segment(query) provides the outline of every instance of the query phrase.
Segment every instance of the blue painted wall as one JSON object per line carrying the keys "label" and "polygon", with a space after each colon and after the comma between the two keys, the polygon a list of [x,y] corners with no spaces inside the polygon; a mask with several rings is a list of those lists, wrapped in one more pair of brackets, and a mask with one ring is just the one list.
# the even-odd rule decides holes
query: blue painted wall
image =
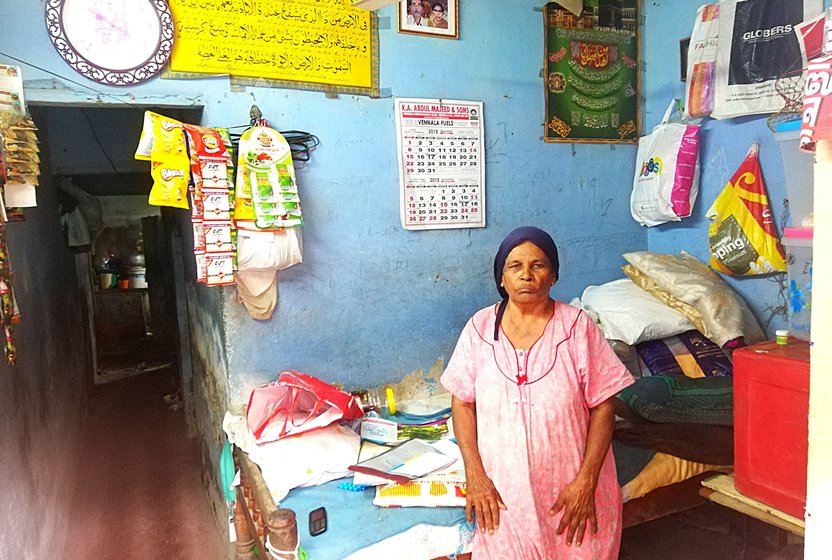
{"label": "blue painted wall", "polygon": [[[320,136],[321,146],[298,176],[306,219],[304,263],[280,273],[278,313],[269,321],[256,324],[235,301],[234,288],[225,290],[224,323],[227,344],[229,403],[242,403],[252,387],[270,379],[283,368],[299,369],[354,388],[394,381],[411,372],[429,369],[437,360],[447,358],[468,315],[498,298],[490,274],[492,255],[503,236],[516,225],[533,224],[550,230],[563,252],[561,280],[553,293],[563,300],[580,294],[585,286],[619,277],[622,252],[646,248],[646,233],[633,222],[627,210],[635,156],[634,146],[546,144],[541,141],[544,106],[540,70],[542,63],[542,16],[539,1],[497,2],[462,7],[459,41],[413,36],[395,31],[395,6],[380,10],[380,85],[400,97],[436,97],[484,101],[485,114],[487,229],[407,232],[400,227],[393,100],[342,95],[330,100],[321,93],[259,88],[232,93],[225,78],[184,81],[154,80],[126,91],[93,84],[73,72],[55,53],[43,27],[43,2],[24,0],[10,7],[10,14],[0,23],[3,51],[79,83],[72,84],[24,65],[29,100],[74,102],[85,97],[103,102],[204,104],[203,123],[214,126],[245,124],[251,104],[256,103],[277,129],[303,129]],[[81,84],[93,87],[98,93],[87,94]]]}
{"label": "blue painted wall", "polygon": [[[779,151],[762,117],[704,124],[701,193],[693,217],[678,224],[641,229],[628,214],[635,155],[634,145],[543,144],[542,29],[541,0],[463,2],[459,41],[403,35],[395,31],[395,6],[380,10],[380,85],[400,97],[438,97],[485,102],[487,224],[486,229],[406,232],[400,226],[393,100],[343,95],[330,100],[321,93],[252,87],[233,93],[226,78],[179,81],[156,79],[131,88],[110,88],[87,81],[68,67],[55,52],[45,30],[43,1],[20,0],[5,7],[0,23],[0,63],[22,64],[29,103],[203,107],[203,125],[230,126],[246,123],[251,103],[256,103],[276,128],[309,130],[322,140],[309,165],[297,172],[306,219],[304,263],[280,273],[278,312],[267,322],[253,322],[236,301],[234,289],[187,287],[195,362],[198,428],[214,457],[219,448],[217,418],[225,407],[242,407],[251,388],[273,378],[280,369],[297,369],[353,388],[395,381],[414,371],[429,369],[449,356],[462,325],[473,312],[497,299],[490,268],[494,252],[502,237],[516,225],[531,224],[549,229],[561,247],[561,279],[552,294],[565,301],[580,294],[585,286],[620,278],[623,252],[648,249],[660,252],[689,251],[703,259],[708,256],[705,211],[755,140],[762,144],[762,164],[776,216],[782,214],[785,189]],[[698,0],[653,0],[644,3],[645,125],[655,126],[671,97],[682,97],[683,85],[678,79],[678,39],[689,36]],[[765,306],[777,303],[777,290],[770,280],[731,281],[765,320]],[[41,383],[47,392],[62,389],[52,384],[61,374],[56,365]],[[107,162],[89,154],[89,170],[110,171]],[[14,526],[19,531],[35,530],[35,517]],[[71,151],[74,163],[86,158],[84,152]],[[138,129],[117,132],[138,140]],[[26,461],[18,453],[9,460]]]}
{"label": "blue painted wall", "polygon": [[[707,210],[744,159],[753,142],[760,143],[760,161],[778,231],[792,222],[784,223],[786,191],[786,177],[779,144],[767,124],[768,115],[724,120],[704,119],[702,129],[700,193],[693,215],[680,223],[666,224],[648,229],[648,250],[661,253],[677,253],[684,250],[707,262],[709,255]],[[684,83],[679,80],[679,40],[690,36],[698,7],[706,3],[701,0],[652,0],[644,3],[645,29],[644,55],[646,63],[643,85],[646,101],[643,114],[645,130],[649,131],[659,122],[671,99],[685,97]],[[784,328],[786,323],[785,315],[772,315],[772,307],[784,304],[780,280],[784,275],[738,279],[726,277],[727,282],[745,298],[772,339],[775,329]]]}
{"label": "blue painted wall", "polygon": [[[398,96],[484,101],[486,160],[487,229],[407,232],[400,225],[393,100],[344,95],[329,100],[323,93],[251,87],[233,93],[225,77],[176,82],[157,78],[136,87],[114,88],[92,83],[70,69],[54,50],[45,29],[43,1],[21,0],[5,7],[0,23],[0,63],[21,64],[29,103],[141,108],[145,106],[202,107],[202,124],[214,126],[244,125],[254,102],[276,128],[309,130],[322,140],[309,165],[297,173],[306,218],[304,263],[280,273],[278,311],[270,321],[254,322],[237,302],[234,288],[186,287],[194,369],[188,388],[198,401],[191,406],[210,472],[215,475],[222,435],[218,420],[226,408],[242,408],[251,389],[274,378],[281,369],[297,369],[352,388],[397,381],[411,372],[435,370],[447,359],[468,316],[498,298],[491,275],[493,253],[508,230],[527,223],[549,229],[561,248],[561,278],[552,295],[567,301],[588,286],[621,277],[622,252],[647,248],[647,233],[629,217],[628,205],[636,148],[631,145],[546,144],[542,140],[544,113],[543,85],[539,77],[543,56],[541,1],[463,3],[458,40],[410,36],[395,31],[395,6],[380,10],[380,85]],[[107,158],[70,148],[55,163],[55,168],[76,171],[81,162],[90,171],[111,172]],[[124,126],[114,134],[138,141],[139,129]],[[66,141],[96,151],[87,135]],[[129,167],[129,158],[110,153],[115,165]],[[85,129],[83,123],[62,127],[69,133]],[[113,137],[99,130],[101,139]]]}

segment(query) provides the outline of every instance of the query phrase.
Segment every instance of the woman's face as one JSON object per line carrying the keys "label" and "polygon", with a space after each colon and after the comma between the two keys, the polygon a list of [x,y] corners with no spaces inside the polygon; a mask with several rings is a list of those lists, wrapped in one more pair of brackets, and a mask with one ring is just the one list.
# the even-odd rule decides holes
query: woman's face
{"label": "woman's face", "polygon": [[545,253],[533,243],[527,241],[518,245],[509,253],[504,266],[501,285],[507,293],[510,300],[516,303],[531,303],[549,299],[549,289],[555,284],[556,280],[548,259]]}
{"label": "woman's face", "polygon": [[441,22],[444,18],[444,10],[441,5],[437,5],[432,8],[431,15],[431,19],[435,22]]}

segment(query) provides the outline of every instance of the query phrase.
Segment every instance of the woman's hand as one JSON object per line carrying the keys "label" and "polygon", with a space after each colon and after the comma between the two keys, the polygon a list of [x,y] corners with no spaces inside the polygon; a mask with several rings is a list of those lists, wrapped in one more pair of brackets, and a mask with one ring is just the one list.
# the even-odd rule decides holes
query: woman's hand
{"label": "woman's hand", "polygon": [[466,515],[469,522],[473,522],[475,515],[478,526],[482,532],[488,531],[491,535],[499,526],[499,511],[507,509],[504,503],[492,481],[483,471],[478,472],[466,472]]}
{"label": "woman's hand", "polygon": [[614,405],[615,397],[611,397],[590,410],[587,443],[583,461],[575,479],[561,491],[554,506],[548,512],[553,516],[565,509],[557,529],[557,534],[561,535],[567,529],[566,544],[571,546],[573,539],[577,547],[582,544],[588,524],[593,534],[597,534],[598,529],[595,508],[595,494],[603,461],[610,449],[614,420]]}
{"label": "woman's hand", "polygon": [[574,539],[575,545],[580,547],[588,524],[594,534],[598,532],[597,521],[595,510],[595,493],[597,482],[586,476],[579,473],[577,477],[563,489],[553,507],[549,510],[549,514],[554,516],[563,509],[565,510],[556,532],[559,536],[567,529],[566,542],[570,547]]}

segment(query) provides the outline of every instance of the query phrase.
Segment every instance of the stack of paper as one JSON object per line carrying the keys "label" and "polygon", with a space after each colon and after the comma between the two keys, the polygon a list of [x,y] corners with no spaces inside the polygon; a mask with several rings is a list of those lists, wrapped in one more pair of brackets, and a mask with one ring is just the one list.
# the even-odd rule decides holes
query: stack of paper
{"label": "stack of paper", "polygon": [[[446,454],[434,445],[418,439],[411,439],[369,459],[361,461],[357,464],[350,467],[354,472],[369,475],[390,481],[404,483],[436,472],[451,466],[457,461],[457,457]],[[356,479],[355,484],[367,484]]]}

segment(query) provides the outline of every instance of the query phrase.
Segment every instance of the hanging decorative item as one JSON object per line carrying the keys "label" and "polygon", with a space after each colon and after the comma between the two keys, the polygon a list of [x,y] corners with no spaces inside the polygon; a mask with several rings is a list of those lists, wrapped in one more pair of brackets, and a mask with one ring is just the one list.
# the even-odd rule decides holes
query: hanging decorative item
{"label": "hanging decorative item", "polygon": [[23,220],[22,211],[18,208],[7,209],[7,204],[18,206],[35,206],[35,189],[38,183],[39,167],[39,153],[35,124],[26,113],[20,69],[12,66],[0,66],[0,99],[4,108],[0,110],[0,327],[3,333],[4,354],[7,364],[15,365],[17,356],[14,339],[14,326],[20,322],[20,316],[13,290],[12,273],[6,240],[6,222]]}
{"label": "hanging decorative item", "polygon": [[640,14],[640,0],[579,0],[547,4],[544,10],[546,115],[544,140],[548,142],[637,142],[640,129],[639,97],[640,83],[638,58],[640,50],[640,35],[637,27]]}
{"label": "hanging decorative item", "polygon": [[54,46],[62,58],[77,72],[89,79],[106,85],[121,86],[131,85],[148,80],[160,72],[170,57],[174,41],[174,27],[170,10],[165,0],[132,0],[128,2],[121,2],[94,0],[48,0],[46,4],[46,21],[48,32]]}
{"label": "hanging decorative item", "polygon": [[162,77],[177,79],[222,75],[230,76],[232,85],[292,88],[379,97],[378,18],[375,13],[352,7],[350,0],[303,1],[291,0],[270,0],[266,2],[230,2],[226,0],[170,0],[177,38],[169,69]]}
{"label": "hanging decorative item", "polygon": [[456,0],[399,0],[398,5],[398,32],[453,39],[458,39],[459,17],[459,12]]}

